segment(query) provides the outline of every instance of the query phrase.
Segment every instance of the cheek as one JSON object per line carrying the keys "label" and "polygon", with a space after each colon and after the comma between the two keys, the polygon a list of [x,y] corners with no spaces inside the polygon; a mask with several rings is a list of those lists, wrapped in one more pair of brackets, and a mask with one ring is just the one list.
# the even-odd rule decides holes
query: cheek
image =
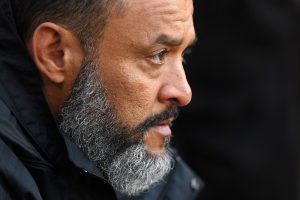
{"label": "cheek", "polygon": [[127,121],[129,123],[135,126],[135,125],[140,123],[142,121],[149,116],[150,113],[152,113],[153,106],[155,99],[155,95],[149,88],[142,84],[129,83],[128,82],[127,87],[123,85],[122,91],[118,94],[118,99],[115,101],[118,105],[117,110],[118,108],[120,112],[119,114],[121,119],[125,122]]}
{"label": "cheek", "polygon": [[108,73],[102,73],[102,78],[104,86],[107,91],[109,101],[116,111],[119,119],[125,125],[133,128],[142,122],[147,118],[153,113],[155,102],[156,102],[157,92],[156,86],[154,81],[144,76],[137,71],[123,67],[118,67],[119,70],[112,70]]}

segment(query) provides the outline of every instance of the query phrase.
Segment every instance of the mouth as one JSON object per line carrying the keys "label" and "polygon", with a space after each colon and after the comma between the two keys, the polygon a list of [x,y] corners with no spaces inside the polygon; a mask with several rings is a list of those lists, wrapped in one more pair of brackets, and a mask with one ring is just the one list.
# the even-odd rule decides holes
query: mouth
{"label": "mouth", "polygon": [[171,124],[174,119],[175,118],[170,118],[166,120],[164,120],[153,126],[148,130],[146,135],[145,136],[144,141],[147,147],[149,153],[154,156],[157,155],[161,155],[165,150],[165,144],[166,138],[170,137],[172,135],[171,128]]}
{"label": "mouth", "polygon": [[173,118],[169,118],[169,119],[161,121],[159,124],[155,125],[154,126],[150,128],[150,131],[156,132],[159,135],[163,137],[171,136],[172,132],[170,126],[171,128],[171,124],[173,120]]}

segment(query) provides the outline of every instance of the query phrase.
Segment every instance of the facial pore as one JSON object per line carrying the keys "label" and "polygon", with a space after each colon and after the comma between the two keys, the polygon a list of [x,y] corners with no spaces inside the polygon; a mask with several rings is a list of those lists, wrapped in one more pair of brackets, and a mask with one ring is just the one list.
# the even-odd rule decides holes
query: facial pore
{"label": "facial pore", "polygon": [[168,118],[177,116],[177,107],[168,107],[162,114],[154,114],[133,129],[128,128],[119,121],[114,111],[107,98],[105,87],[102,85],[101,81],[97,75],[96,69],[100,67],[92,61],[85,59],[82,65],[81,70],[74,84],[73,89],[69,98],[62,107],[59,114],[58,121],[59,126],[64,133],[87,155],[89,159],[95,162],[97,166],[103,170],[109,181],[116,191],[132,196],[136,195],[147,189],[153,184],[161,180],[168,174],[172,167],[172,160],[169,149],[169,144],[170,138],[165,138],[165,151],[158,155],[151,155],[148,151],[143,141],[143,137],[149,128]]}

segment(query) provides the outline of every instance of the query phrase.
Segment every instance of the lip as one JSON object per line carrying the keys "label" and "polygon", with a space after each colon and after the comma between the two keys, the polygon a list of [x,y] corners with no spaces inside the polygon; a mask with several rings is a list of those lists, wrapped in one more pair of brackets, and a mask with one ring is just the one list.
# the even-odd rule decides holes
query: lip
{"label": "lip", "polygon": [[152,130],[153,131],[164,137],[171,136],[172,132],[170,128],[170,125],[173,119],[174,118],[172,118],[165,120],[160,122],[160,123],[156,125],[151,128]]}

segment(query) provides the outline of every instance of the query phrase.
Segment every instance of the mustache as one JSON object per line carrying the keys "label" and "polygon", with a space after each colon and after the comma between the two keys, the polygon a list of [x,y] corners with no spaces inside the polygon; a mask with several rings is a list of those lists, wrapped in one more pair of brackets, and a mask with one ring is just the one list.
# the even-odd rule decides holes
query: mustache
{"label": "mustache", "polygon": [[168,106],[163,112],[159,114],[155,114],[152,116],[146,119],[142,124],[138,126],[137,131],[138,133],[142,133],[146,131],[152,127],[160,123],[160,122],[170,118],[174,118],[174,121],[179,115],[179,110],[177,106]]}

